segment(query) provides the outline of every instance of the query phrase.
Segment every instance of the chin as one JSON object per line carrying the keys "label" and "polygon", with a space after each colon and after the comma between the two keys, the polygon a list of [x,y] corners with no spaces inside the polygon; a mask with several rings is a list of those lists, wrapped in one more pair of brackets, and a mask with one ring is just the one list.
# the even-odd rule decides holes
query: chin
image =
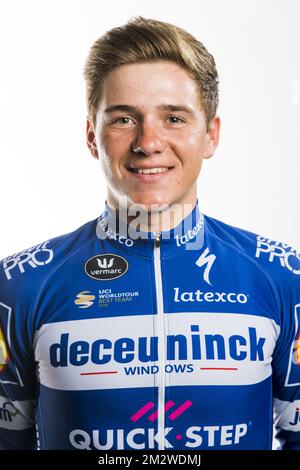
{"label": "chin", "polygon": [[160,210],[164,209],[172,204],[172,202],[169,197],[165,196],[155,195],[134,195],[134,197],[129,197],[129,199],[133,205],[134,204],[140,205],[146,207],[146,208],[149,213],[152,209],[156,209],[152,206],[161,206]]}

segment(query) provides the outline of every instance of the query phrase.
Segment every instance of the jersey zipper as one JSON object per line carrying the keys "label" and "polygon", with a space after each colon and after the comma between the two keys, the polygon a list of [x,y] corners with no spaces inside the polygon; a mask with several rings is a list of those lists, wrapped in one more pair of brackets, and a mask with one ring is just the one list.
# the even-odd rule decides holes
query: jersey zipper
{"label": "jersey zipper", "polygon": [[158,363],[159,367],[159,373],[156,375],[158,388],[158,431],[157,435],[158,447],[159,450],[164,450],[165,434],[165,367],[165,338],[164,315],[163,294],[161,268],[161,253],[160,248],[161,232],[156,232],[155,236],[154,251],[154,262],[155,282],[157,306],[157,324],[159,352],[159,359]]}

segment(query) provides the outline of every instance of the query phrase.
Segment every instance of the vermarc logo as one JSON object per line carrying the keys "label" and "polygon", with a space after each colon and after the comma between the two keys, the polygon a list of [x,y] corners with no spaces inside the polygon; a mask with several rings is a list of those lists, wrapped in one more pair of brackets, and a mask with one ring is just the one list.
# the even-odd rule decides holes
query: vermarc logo
{"label": "vermarc logo", "polygon": [[118,278],[127,272],[128,268],[128,263],[126,259],[118,255],[108,253],[106,254],[96,255],[88,260],[85,264],[85,273],[90,277],[97,280],[112,280]]}

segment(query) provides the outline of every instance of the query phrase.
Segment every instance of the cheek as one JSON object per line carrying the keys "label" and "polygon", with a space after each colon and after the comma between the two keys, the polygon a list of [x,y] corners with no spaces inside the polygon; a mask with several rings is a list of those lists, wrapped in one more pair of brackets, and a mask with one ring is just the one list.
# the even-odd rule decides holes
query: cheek
{"label": "cheek", "polygon": [[195,131],[190,134],[188,141],[189,145],[201,154],[204,150],[206,138],[206,134],[202,131],[204,130],[198,130],[200,131]]}
{"label": "cheek", "polygon": [[101,150],[101,154],[104,165],[108,167],[113,167],[117,164],[120,159],[120,155],[122,155],[122,144],[121,139],[119,139],[115,136],[108,133],[103,132],[99,140],[99,146]]}
{"label": "cheek", "polygon": [[119,132],[107,131],[103,130],[103,131],[99,138],[99,142],[102,152],[106,153],[111,159],[115,160],[119,159],[118,156],[122,156],[127,152],[130,147],[130,143],[132,140],[132,132],[127,131]]}
{"label": "cheek", "polygon": [[200,168],[204,156],[205,144],[205,137],[202,133],[200,134],[195,132],[190,134],[181,135],[181,139],[178,139],[177,144],[178,153],[181,157],[182,162],[186,168],[192,169],[193,167],[196,171],[197,166]]}
{"label": "cheek", "polygon": [[184,146],[202,148],[206,139],[206,132],[205,127],[200,124],[196,126],[190,126],[185,128],[177,129],[177,133],[174,133],[174,138],[179,144],[184,142]]}

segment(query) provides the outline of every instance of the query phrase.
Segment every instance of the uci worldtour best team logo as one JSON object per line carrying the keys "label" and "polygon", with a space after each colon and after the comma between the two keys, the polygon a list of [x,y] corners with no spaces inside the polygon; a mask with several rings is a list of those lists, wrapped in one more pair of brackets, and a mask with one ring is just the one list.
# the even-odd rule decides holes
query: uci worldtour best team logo
{"label": "uci worldtour best team logo", "polygon": [[85,273],[90,277],[97,280],[111,280],[116,279],[123,275],[127,272],[128,268],[128,263],[126,259],[120,256],[115,254],[108,253],[106,254],[96,255],[88,260],[85,264]]}

